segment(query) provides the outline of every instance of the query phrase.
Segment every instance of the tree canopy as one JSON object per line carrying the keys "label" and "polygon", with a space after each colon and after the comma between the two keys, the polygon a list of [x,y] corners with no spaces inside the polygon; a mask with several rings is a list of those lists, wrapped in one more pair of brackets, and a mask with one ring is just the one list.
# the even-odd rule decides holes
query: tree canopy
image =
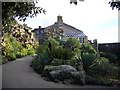
{"label": "tree canopy", "polygon": [[16,22],[15,18],[17,18],[21,21],[25,21],[27,17],[31,17],[32,18],[36,16],[36,15],[40,13],[44,13],[44,15],[46,11],[44,11],[46,10],[40,7],[35,6],[35,3],[38,3],[34,1],[35,2],[2,2],[2,23],[3,27],[2,30],[6,32],[6,31],[10,30],[12,24],[13,26]]}
{"label": "tree canopy", "polygon": [[[113,1],[115,0],[110,0],[109,2],[110,6],[113,10],[115,8],[119,10],[120,10],[120,1],[119,0]],[[70,4],[74,3],[76,6],[78,2],[77,1],[77,0],[70,0]],[[80,1],[85,1],[83,0],[78,0]]]}

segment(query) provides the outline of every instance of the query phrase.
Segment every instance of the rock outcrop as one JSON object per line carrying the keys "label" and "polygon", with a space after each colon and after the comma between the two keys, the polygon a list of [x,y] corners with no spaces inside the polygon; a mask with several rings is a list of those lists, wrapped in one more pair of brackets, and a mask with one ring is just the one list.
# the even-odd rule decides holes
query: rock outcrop
{"label": "rock outcrop", "polygon": [[65,83],[77,83],[81,85],[84,85],[85,83],[85,76],[84,71],[78,71],[73,67],[69,65],[61,65],[59,66],[45,66],[44,71],[43,69],[43,74],[42,75],[49,78],[51,81],[62,81],[63,83],[67,82]]}
{"label": "rock outcrop", "polygon": [[49,81],[53,81],[58,83],[71,84],[76,84],[83,85],[87,84],[98,85],[102,85],[111,86],[113,85],[109,82],[107,82],[99,80],[96,79],[86,75],[84,70],[80,69],[82,70],[77,71],[76,68],[73,67],[69,65],[61,65],[57,66],[45,66],[45,67],[43,71],[42,76],[46,78],[45,79]]}

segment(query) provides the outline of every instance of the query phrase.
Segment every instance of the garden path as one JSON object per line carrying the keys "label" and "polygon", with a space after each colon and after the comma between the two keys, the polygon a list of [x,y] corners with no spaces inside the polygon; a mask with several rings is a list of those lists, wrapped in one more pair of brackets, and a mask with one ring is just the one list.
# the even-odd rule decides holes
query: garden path
{"label": "garden path", "polygon": [[111,89],[109,90],[113,90],[111,88],[114,90],[116,89],[113,87],[99,86],[87,85],[83,86],[77,85],[66,85],[58,83],[50,82],[43,80],[40,75],[35,72],[30,66],[30,64],[32,60],[32,56],[26,56],[26,57],[18,59],[15,61],[9,62],[3,65],[2,66],[2,87],[5,88],[109,88]]}

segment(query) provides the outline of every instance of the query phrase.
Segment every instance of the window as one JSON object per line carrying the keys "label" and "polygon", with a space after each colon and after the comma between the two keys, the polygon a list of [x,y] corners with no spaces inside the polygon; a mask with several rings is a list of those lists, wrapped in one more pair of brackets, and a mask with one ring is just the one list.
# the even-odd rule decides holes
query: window
{"label": "window", "polygon": [[82,39],[80,38],[79,37],[80,43],[82,43]]}
{"label": "window", "polygon": [[83,39],[83,44],[84,42],[84,37]]}

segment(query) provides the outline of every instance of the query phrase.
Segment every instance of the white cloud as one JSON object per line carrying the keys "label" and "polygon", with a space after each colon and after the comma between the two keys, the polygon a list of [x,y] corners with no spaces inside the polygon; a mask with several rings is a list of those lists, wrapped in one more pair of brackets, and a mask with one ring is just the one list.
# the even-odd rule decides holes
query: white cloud
{"label": "white cloud", "polygon": [[[93,39],[97,38],[99,42],[116,42],[116,36],[118,32],[117,24],[115,27],[105,28],[103,27],[101,31],[99,27],[96,27],[105,23],[106,25],[110,23],[106,23],[104,22],[108,22],[114,19],[118,19],[118,12],[117,10],[113,10],[111,9],[109,3],[108,5],[109,0],[86,0],[83,2],[78,2],[78,5],[70,4],[70,0],[39,0],[39,3],[37,5],[44,8],[47,12],[44,16],[44,14],[37,15],[39,16],[33,19],[29,19],[26,21],[28,25],[32,27],[32,28],[36,28],[41,25],[43,27],[45,27],[52,24],[57,21],[57,16],[59,15],[63,16],[63,21],[68,24],[73,26],[81,30],[87,35],[88,35],[89,39]],[[113,40],[110,36],[115,37]],[[109,34],[105,34],[108,33],[109,31]],[[109,39],[110,37],[111,39],[111,40]],[[103,35],[105,36],[102,36]]]}

